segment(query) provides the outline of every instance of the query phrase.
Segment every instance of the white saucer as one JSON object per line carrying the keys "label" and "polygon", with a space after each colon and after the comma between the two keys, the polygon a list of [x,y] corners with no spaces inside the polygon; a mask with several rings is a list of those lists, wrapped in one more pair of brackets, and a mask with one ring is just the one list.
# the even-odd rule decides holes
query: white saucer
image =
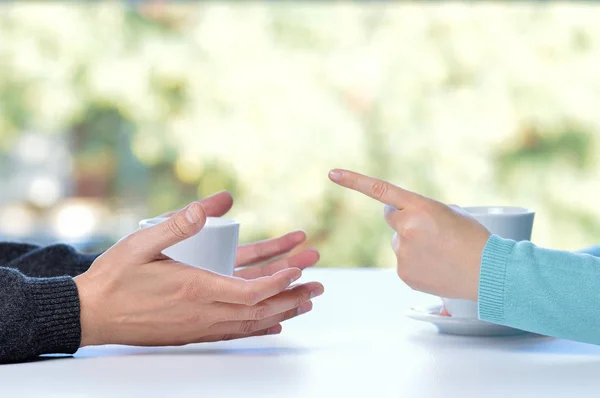
{"label": "white saucer", "polygon": [[431,323],[436,326],[439,332],[444,334],[470,336],[508,336],[526,333],[524,331],[504,326],[484,322],[477,319],[465,318],[459,318],[448,316],[444,316],[440,315],[442,305],[431,305],[411,308],[407,313],[406,316],[412,319]]}

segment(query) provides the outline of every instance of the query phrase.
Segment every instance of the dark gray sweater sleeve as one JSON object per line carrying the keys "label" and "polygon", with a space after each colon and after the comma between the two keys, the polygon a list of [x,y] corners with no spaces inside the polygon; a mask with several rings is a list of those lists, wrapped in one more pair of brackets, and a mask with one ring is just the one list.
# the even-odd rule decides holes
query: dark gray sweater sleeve
{"label": "dark gray sweater sleeve", "polygon": [[34,250],[39,249],[39,246],[37,245],[25,243],[5,242],[0,242],[0,264],[4,264],[15,259],[24,255]]}
{"label": "dark gray sweater sleeve", "polygon": [[84,273],[98,256],[98,254],[85,254],[79,253],[73,248],[67,245],[62,244],[58,244],[42,247],[27,244],[17,243],[0,243],[0,265],[9,268],[17,269],[27,276],[40,277],[51,277],[68,275],[73,277]]}
{"label": "dark gray sweater sleeve", "polygon": [[81,336],[79,304],[77,288],[72,278],[67,276],[50,278],[33,278],[25,276],[17,270],[6,268],[0,268],[0,363],[18,362],[30,359],[42,354],[57,353],[72,354],[79,348]]}
{"label": "dark gray sweater sleeve", "polygon": [[64,245],[55,245],[44,247],[28,245],[2,243],[0,247],[0,282],[0,363],[18,362],[36,357],[41,354],[56,353],[72,354],[79,348],[81,336],[79,298],[77,288],[72,278],[86,271],[97,256],[80,254],[71,247]]}

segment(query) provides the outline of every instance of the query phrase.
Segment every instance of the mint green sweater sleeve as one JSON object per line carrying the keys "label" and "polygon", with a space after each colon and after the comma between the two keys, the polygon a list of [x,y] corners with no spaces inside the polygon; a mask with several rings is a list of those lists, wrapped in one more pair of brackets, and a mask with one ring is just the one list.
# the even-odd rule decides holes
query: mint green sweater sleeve
{"label": "mint green sweater sleeve", "polygon": [[479,287],[479,316],[482,320],[545,335],[596,344],[600,344],[600,258],[585,254],[551,250],[540,248],[529,242],[517,242],[492,235],[483,250]]}

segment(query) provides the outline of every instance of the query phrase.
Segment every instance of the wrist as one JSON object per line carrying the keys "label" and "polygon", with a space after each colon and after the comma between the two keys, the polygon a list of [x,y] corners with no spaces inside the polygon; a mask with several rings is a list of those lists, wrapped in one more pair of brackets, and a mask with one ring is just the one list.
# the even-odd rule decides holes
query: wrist
{"label": "wrist", "polygon": [[98,312],[96,309],[97,306],[93,291],[94,286],[89,279],[89,275],[85,273],[73,278],[73,279],[77,288],[79,297],[80,307],[81,342],[80,347],[103,344],[99,332],[100,326],[96,319]]}
{"label": "wrist", "polygon": [[469,250],[474,254],[471,256],[469,271],[468,283],[465,285],[469,287],[464,293],[464,298],[468,300],[474,301],[478,300],[480,286],[481,272],[481,266],[486,248],[492,234],[485,230],[485,233],[480,235],[478,239],[474,239],[473,250]]}

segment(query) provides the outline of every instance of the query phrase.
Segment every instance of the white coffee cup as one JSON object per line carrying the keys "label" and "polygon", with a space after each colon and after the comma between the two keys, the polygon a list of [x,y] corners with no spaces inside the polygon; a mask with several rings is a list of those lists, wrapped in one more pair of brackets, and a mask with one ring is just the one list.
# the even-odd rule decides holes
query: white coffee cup
{"label": "white coffee cup", "polygon": [[[483,225],[492,233],[506,239],[511,239],[517,241],[531,240],[535,212],[529,209],[518,207],[496,206],[478,206],[462,208]],[[442,298],[444,306],[449,314],[454,317],[467,318],[478,318],[478,306],[477,302],[466,300]]]}
{"label": "white coffee cup", "polygon": [[[195,235],[164,250],[163,254],[179,262],[229,276],[233,275],[234,265],[235,265],[239,233],[239,223],[233,219],[208,217],[205,225],[201,231]],[[156,225],[167,220],[169,218],[153,218],[140,221],[139,228],[147,228],[151,226]]]}

